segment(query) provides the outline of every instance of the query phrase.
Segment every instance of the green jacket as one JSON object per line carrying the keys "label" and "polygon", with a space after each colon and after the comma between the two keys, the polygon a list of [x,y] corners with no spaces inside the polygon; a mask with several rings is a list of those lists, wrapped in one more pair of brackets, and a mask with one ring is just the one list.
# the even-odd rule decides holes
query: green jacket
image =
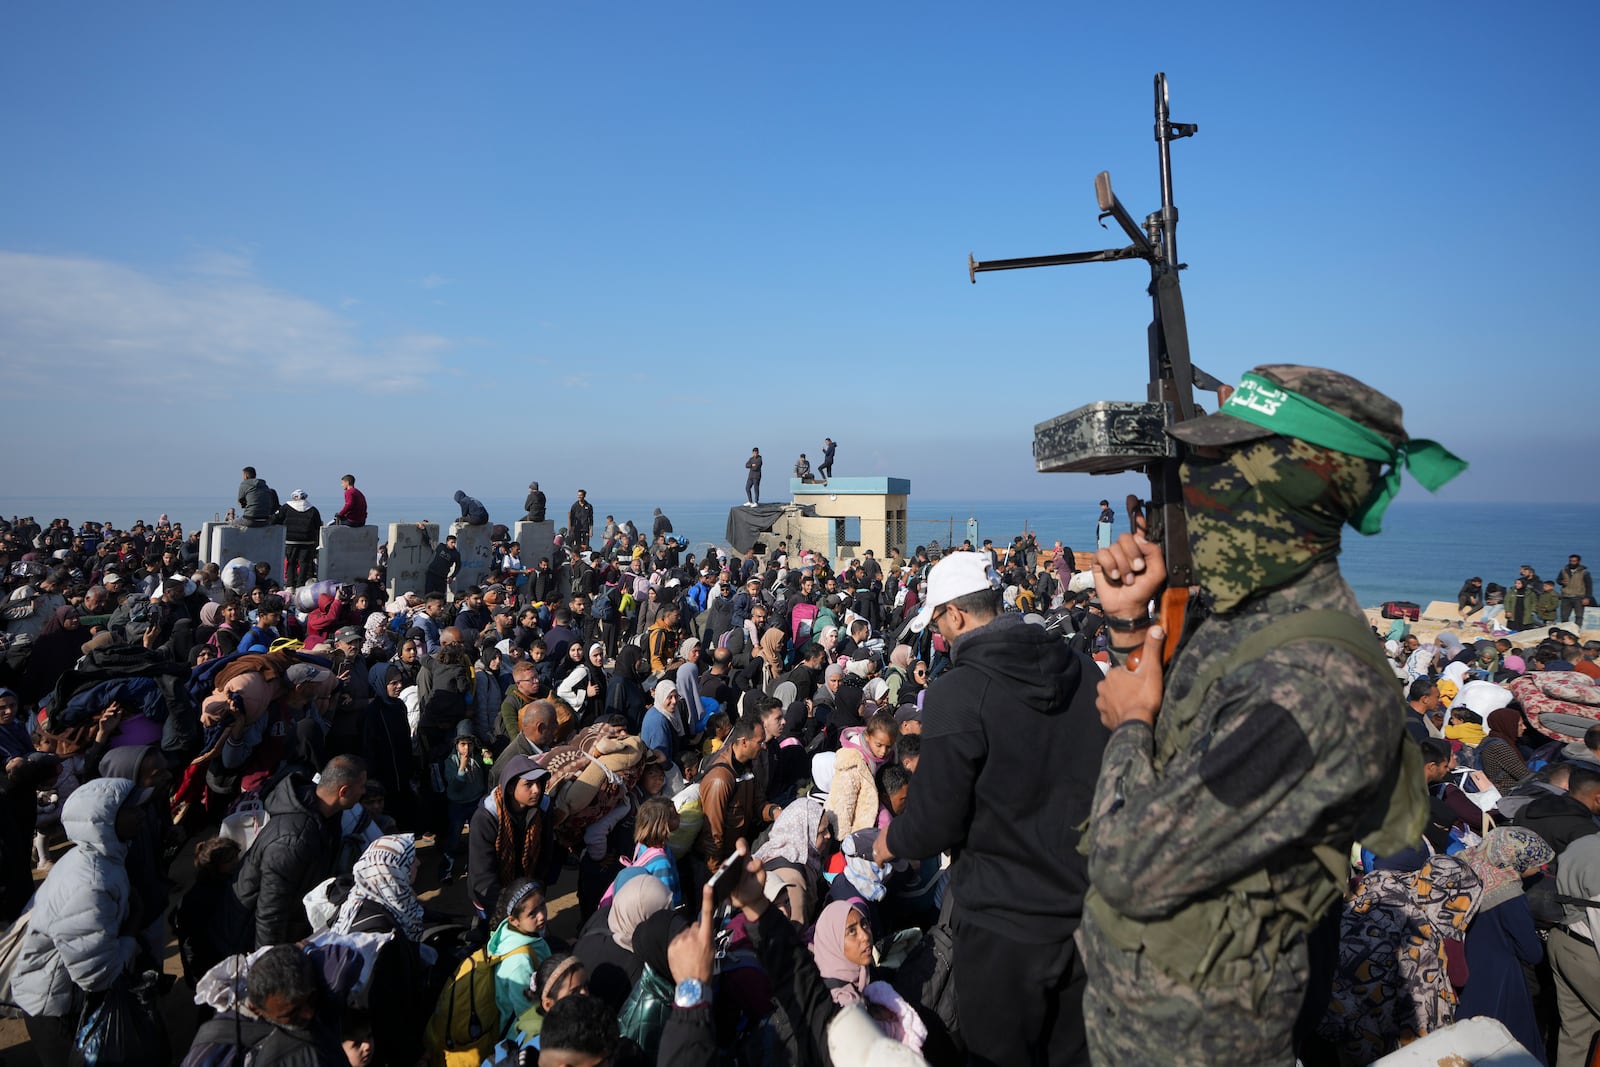
{"label": "green jacket", "polygon": [[1534,612],[1545,622],[1551,622],[1556,620],[1559,609],[1559,595],[1555,590],[1539,593],[1534,603]]}
{"label": "green jacket", "polygon": [[658,976],[647,964],[617,1017],[621,1035],[636,1042],[650,1061],[655,1060],[663,1030],[674,1003],[675,987],[670,979]]}

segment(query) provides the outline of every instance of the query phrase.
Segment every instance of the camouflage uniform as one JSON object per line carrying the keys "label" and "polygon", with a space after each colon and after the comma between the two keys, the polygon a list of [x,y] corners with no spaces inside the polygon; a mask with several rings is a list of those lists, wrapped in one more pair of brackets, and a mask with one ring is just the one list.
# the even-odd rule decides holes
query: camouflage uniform
{"label": "camouflage uniform", "polygon": [[[1272,648],[1210,681],[1242,643],[1296,612],[1341,612],[1365,626],[1357,600],[1336,567],[1340,525],[1373,490],[1378,465],[1225,419],[1213,440],[1193,440],[1233,449],[1221,462],[1190,461],[1184,479],[1198,574],[1220,609],[1192,626],[1166,675],[1162,707],[1154,726],[1129,721],[1114,732],[1104,754],[1090,830],[1090,892],[1078,941],[1086,965],[1085,1024],[1094,1062],[1122,1067],[1150,1064],[1293,1064],[1293,1033],[1308,981],[1307,934],[1339,899],[1342,888],[1334,871],[1398,782],[1404,711],[1394,682],[1348,644],[1314,638]],[[1371,394],[1341,408],[1302,375],[1282,384],[1403,439],[1398,405],[1341,375],[1331,377]],[[1152,949],[1161,935],[1187,942],[1190,956]],[[1323,375],[1310,368],[1261,368]]]}

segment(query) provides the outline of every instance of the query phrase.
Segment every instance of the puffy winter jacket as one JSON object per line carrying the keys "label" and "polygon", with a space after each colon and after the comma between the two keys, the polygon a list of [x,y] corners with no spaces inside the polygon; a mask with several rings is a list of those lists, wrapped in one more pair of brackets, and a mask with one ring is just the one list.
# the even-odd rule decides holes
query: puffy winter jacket
{"label": "puffy winter jacket", "polygon": [[325,818],[318,811],[314,784],[307,775],[292,773],[279,782],[267,799],[266,808],[271,817],[250,849],[245,854],[233,888],[233,897],[245,915],[254,917],[240,944],[247,940],[253,948],[299,940],[312,933],[302,899],[315,885],[333,874],[341,838],[340,814]]}
{"label": "puffy winter jacket", "polygon": [[847,742],[838,750],[835,767],[835,772],[826,807],[837,816],[840,837],[875,826],[880,804],[873,772],[862,752]]}
{"label": "puffy winter jacket", "polygon": [[73,1012],[78,991],[95,992],[108,989],[136,955],[135,938],[119,934],[129,914],[132,892],[124,864],[129,846],[115,837],[115,822],[119,809],[136,786],[125,779],[97,779],[78,788],[63,806],[63,828],[77,846],[58,861],[37,893],[14,973],[13,992],[17,1005],[33,1017],[60,1017]]}

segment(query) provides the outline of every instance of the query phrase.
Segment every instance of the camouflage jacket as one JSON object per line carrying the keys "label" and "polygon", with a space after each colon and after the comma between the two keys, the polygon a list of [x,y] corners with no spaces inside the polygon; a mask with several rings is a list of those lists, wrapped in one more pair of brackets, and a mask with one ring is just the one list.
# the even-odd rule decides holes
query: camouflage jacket
{"label": "camouflage jacket", "polygon": [[1341,646],[1308,640],[1281,647],[1218,680],[1187,724],[1167,712],[1192,688],[1203,665],[1227,654],[1244,638],[1292,612],[1321,609],[1360,615],[1358,603],[1333,562],[1318,564],[1300,580],[1247,604],[1236,613],[1208,617],[1193,630],[1166,673],[1163,709],[1153,728],[1139,722],[1115,730],[1105,751],[1095,798],[1089,871],[1093,889],[1112,910],[1135,920],[1162,919],[1254,872],[1266,871],[1276,889],[1317,876],[1309,846],[1325,844],[1347,852],[1356,826],[1376,800],[1403,730],[1402,703],[1394,686]]}

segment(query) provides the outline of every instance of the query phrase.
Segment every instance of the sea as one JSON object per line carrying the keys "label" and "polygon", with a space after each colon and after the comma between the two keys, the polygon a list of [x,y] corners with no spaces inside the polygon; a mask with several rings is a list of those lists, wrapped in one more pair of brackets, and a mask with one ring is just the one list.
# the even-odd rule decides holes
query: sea
{"label": "sea", "polygon": [[[1364,606],[1376,606],[1387,600],[1453,600],[1465,578],[1476,576],[1508,586],[1524,562],[1542,576],[1553,578],[1572,553],[1581,554],[1592,567],[1600,557],[1600,504],[1514,504],[1442,501],[1401,497],[1389,506],[1382,533],[1366,538],[1346,528],[1340,566]],[[911,497],[908,516],[909,546],[958,543],[966,537],[991,538],[998,547],[1025,530],[1035,532],[1041,545],[1049,548],[1057,539],[1080,552],[1093,548],[1098,500],[1020,500],[964,501]],[[232,501],[225,498],[20,497],[0,495],[0,513],[8,517],[30,515],[43,524],[53,517],[69,517],[75,526],[86,519],[127,528],[138,518],[152,523],[163,513],[189,530],[223,513]],[[661,508],[698,556],[709,545],[724,546],[730,500],[602,499],[593,501],[599,523],[609,514],[648,530],[655,506]],[[434,497],[369,499],[369,521],[377,524],[451,520],[460,513],[446,492]],[[520,519],[522,496],[484,498],[493,523]],[[568,502],[550,501],[549,514],[559,525]],[[337,508],[337,501],[317,502],[328,518]],[[1118,531],[1127,521],[1118,508]]]}

